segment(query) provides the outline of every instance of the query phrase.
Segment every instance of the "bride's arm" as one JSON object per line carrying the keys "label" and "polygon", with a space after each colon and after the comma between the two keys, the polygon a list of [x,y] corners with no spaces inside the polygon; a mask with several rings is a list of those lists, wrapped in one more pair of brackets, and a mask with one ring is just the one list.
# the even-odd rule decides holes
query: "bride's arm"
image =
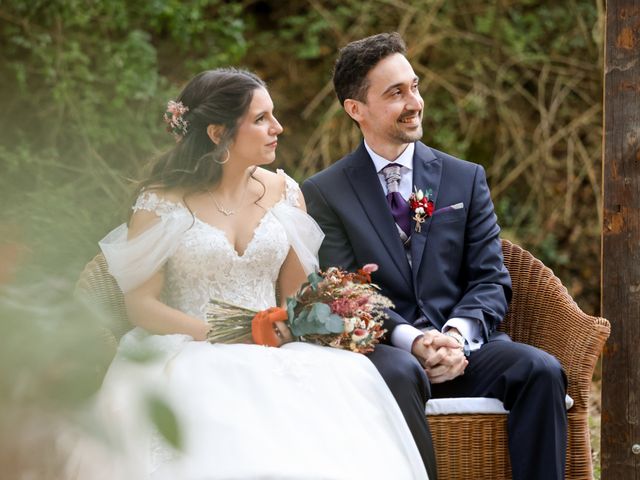
{"label": "bride's arm", "polygon": [[164,272],[161,270],[140,286],[124,295],[126,308],[130,321],[135,325],[143,328],[153,334],[186,334],[191,336],[196,340],[206,340],[209,325],[167,305],[160,300],[160,296],[164,282]]}
{"label": "bride's arm", "polygon": [[[306,280],[306,275],[301,263],[293,248],[290,248],[289,252],[280,270],[278,280],[279,300],[282,306],[286,307],[286,301],[287,297],[293,296],[299,288]],[[306,212],[306,206],[301,191],[298,198],[300,209]]]}
{"label": "bride's arm", "polygon": [[[125,304],[130,321],[135,325],[155,334],[184,334],[192,336],[196,340],[205,340],[209,326],[204,322],[190,316],[163,303],[160,298],[164,283],[164,272],[162,268],[139,286],[124,294]],[[132,216],[129,227],[129,239],[134,238],[145,230],[152,222],[157,221],[157,216],[151,212],[139,211]]]}
{"label": "bride's arm", "polygon": [[279,299],[282,306],[286,308],[286,301],[287,297],[293,296],[306,279],[306,276],[301,264],[294,250],[291,248],[280,270],[278,281]]}

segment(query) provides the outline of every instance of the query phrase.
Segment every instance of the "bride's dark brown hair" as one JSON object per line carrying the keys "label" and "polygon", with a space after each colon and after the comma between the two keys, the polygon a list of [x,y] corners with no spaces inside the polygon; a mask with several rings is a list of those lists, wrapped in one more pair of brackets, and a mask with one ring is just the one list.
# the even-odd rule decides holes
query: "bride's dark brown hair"
{"label": "bride's dark brown hair", "polygon": [[[222,68],[203,72],[197,75],[186,85],[176,101],[180,102],[189,110],[182,116],[188,124],[186,133],[173,148],[153,161],[148,176],[138,184],[138,193],[147,188],[162,189],[181,189],[184,198],[193,193],[205,191],[218,183],[222,174],[222,162],[228,153],[228,147],[235,137],[241,118],[246,114],[256,89],[266,88],[265,83],[254,74],[248,71],[231,68]],[[224,125],[224,133],[218,144],[214,143],[207,134],[208,125]]]}

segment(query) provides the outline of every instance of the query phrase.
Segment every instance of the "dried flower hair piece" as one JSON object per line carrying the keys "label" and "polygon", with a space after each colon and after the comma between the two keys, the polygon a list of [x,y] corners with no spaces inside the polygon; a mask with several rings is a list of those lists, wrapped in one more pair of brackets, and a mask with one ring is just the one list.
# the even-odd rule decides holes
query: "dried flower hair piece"
{"label": "dried flower hair piece", "polygon": [[176,140],[179,141],[187,134],[189,122],[184,119],[183,115],[190,110],[181,102],[169,101],[165,112],[163,118],[167,126],[167,131],[173,134]]}

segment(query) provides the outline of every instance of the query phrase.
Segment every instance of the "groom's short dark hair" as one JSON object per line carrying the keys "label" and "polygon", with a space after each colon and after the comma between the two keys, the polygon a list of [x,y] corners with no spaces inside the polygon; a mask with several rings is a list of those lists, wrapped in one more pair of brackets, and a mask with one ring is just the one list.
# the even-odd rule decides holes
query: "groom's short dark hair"
{"label": "groom's short dark hair", "polygon": [[334,88],[341,105],[344,105],[344,101],[349,98],[364,102],[366,98],[367,91],[369,86],[366,77],[369,71],[375,67],[380,61],[388,56],[397,53],[406,54],[406,44],[397,32],[391,33],[383,33],[367,37],[363,39],[351,42],[340,50],[334,67],[333,78]]}

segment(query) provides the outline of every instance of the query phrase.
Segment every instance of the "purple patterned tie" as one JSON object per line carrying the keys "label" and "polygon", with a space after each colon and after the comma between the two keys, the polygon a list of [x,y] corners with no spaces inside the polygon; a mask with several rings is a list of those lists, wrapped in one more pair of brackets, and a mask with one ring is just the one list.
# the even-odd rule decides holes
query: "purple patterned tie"
{"label": "purple patterned tie", "polygon": [[396,223],[405,233],[409,238],[410,234],[410,208],[407,202],[398,191],[401,177],[401,166],[392,162],[381,170],[385,178],[388,191],[386,198]]}

